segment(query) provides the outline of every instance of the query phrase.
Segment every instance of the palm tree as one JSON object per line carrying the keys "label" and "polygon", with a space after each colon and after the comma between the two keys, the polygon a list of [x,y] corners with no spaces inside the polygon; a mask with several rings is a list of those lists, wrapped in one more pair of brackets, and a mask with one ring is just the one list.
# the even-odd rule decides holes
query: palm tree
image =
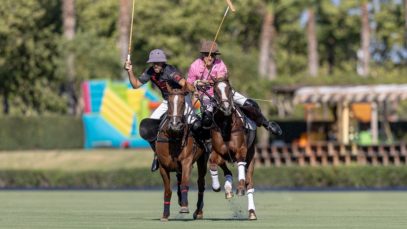
{"label": "palm tree", "polygon": [[405,35],[404,44],[405,48],[407,48],[407,0],[404,0],[404,10],[405,26],[405,32],[404,30]]}
{"label": "palm tree", "polygon": [[261,33],[260,40],[259,45],[260,43],[260,51],[258,71],[261,76],[264,76],[271,80],[275,79],[277,75],[277,69],[275,59],[275,51],[273,43],[274,43],[275,37],[274,15],[272,3],[267,4],[263,12],[263,20]]}
{"label": "palm tree", "polygon": [[[77,114],[78,102],[77,96],[75,90],[74,81],[75,83],[75,70],[74,53],[69,52],[66,58],[67,80],[66,90],[68,94],[69,102],[69,114]],[[76,25],[75,16],[75,0],[63,0],[62,8],[63,18],[63,32],[64,36],[68,41],[72,41],[75,36],[75,23]]]}
{"label": "palm tree", "polygon": [[316,33],[316,28],[315,15],[314,11],[312,7],[307,8],[308,19],[307,24],[308,54],[308,62],[309,74],[314,77],[317,76],[318,72],[318,67],[319,63],[318,58],[318,52],[317,47],[318,45]]}
{"label": "palm tree", "polygon": [[362,76],[367,76],[369,73],[370,51],[369,53],[370,39],[370,31],[369,22],[368,1],[364,0],[361,4],[361,23],[362,27],[361,32],[361,71],[358,73]]}
{"label": "palm tree", "polygon": [[[125,60],[127,56],[128,52],[129,32],[129,28],[131,21],[131,16],[130,11],[131,1],[129,0],[120,0],[119,14],[119,18],[118,25],[119,35],[118,46],[120,50],[121,60]],[[122,74],[122,78],[127,78],[127,74],[123,71]]]}

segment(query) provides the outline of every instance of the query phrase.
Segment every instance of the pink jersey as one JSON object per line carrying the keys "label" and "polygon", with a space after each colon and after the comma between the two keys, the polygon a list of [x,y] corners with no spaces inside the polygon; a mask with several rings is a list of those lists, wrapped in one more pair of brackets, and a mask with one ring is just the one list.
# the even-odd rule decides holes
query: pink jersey
{"label": "pink jersey", "polygon": [[[218,78],[223,77],[227,77],[227,68],[223,61],[219,59],[215,60],[211,70],[208,70],[205,66],[205,65],[204,61],[200,58],[194,61],[191,65],[188,73],[188,77],[187,82],[191,84],[192,84],[197,80],[209,80]],[[209,94],[213,96],[213,88],[211,87],[208,91]]]}

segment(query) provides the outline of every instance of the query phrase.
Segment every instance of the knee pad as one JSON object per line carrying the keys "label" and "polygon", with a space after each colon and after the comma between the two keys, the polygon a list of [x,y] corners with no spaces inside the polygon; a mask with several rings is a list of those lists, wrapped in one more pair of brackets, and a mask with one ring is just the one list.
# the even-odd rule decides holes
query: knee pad
{"label": "knee pad", "polygon": [[212,124],[212,113],[208,112],[204,112],[202,118],[202,126],[205,128],[209,128]]}
{"label": "knee pad", "polygon": [[197,120],[192,124],[191,129],[194,135],[199,135],[202,131],[202,122],[199,120]]}

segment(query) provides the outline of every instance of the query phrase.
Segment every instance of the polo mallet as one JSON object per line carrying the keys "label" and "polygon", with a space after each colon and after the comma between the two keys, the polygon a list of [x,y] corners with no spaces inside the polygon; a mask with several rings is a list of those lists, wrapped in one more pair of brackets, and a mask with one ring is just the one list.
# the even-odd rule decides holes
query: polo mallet
{"label": "polo mallet", "polygon": [[211,46],[208,56],[208,57],[212,54],[212,50],[217,39],[222,25],[223,25],[223,23],[229,11],[229,9],[233,12],[237,11],[236,10],[231,1],[232,0],[226,0],[227,5],[228,5],[225,11],[224,15],[218,28],[214,39]]}
{"label": "polo mallet", "polygon": [[136,1],[132,0],[132,11],[131,20],[130,31],[129,36],[128,51],[127,61],[130,61],[131,46],[132,42],[132,34],[133,26],[134,10],[134,2]]}

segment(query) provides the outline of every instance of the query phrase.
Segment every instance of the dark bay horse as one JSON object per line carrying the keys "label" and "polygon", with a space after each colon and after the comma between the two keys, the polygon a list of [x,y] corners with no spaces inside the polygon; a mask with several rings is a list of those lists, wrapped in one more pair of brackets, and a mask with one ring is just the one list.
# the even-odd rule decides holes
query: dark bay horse
{"label": "dark bay horse", "polygon": [[198,167],[198,195],[197,208],[193,215],[194,219],[203,219],[203,198],[205,186],[205,177],[207,170],[207,155],[204,154],[204,150],[197,144],[192,136],[189,132],[189,127],[184,116],[186,91],[183,89],[172,89],[167,83],[167,88],[169,88],[168,109],[166,117],[161,125],[161,129],[158,133],[155,146],[157,155],[159,160],[159,169],[164,185],[164,208],[161,220],[166,222],[170,214],[170,205],[172,193],[170,178],[170,172],[176,172],[178,183],[178,202],[180,206],[180,213],[189,213],[188,200],[189,180],[193,164],[196,160]]}
{"label": "dark bay horse", "polygon": [[254,161],[253,159],[255,152],[254,144],[255,130],[249,131],[245,128],[245,124],[243,120],[243,113],[234,105],[233,98],[233,91],[227,79],[216,79],[213,84],[214,94],[213,100],[216,104],[213,113],[213,126],[211,130],[212,150],[210,158],[210,169],[215,172],[217,165],[221,167],[225,174],[225,194],[227,199],[232,197],[232,175],[230,171],[226,166],[226,162],[236,163],[238,166],[238,178],[237,195],[243,196],[247,190],[248,202],[249,219],[253,220],[257,219],[253,197],[254,193],[253,182]]}

